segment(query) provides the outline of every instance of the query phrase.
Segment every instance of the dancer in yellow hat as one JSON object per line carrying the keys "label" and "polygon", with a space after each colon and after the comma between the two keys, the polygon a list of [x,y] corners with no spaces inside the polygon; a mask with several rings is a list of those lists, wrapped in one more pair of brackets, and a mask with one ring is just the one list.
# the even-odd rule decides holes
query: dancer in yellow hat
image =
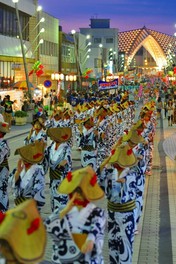
{"label": "dancer in yellow hat", "polygon": [[67,202],[68,199],[67,195],[64,195],[57,192],[57,188],[68,172],[72,170],[72,163],[71,150],[70,146],[68,142],[72,135],[72,131],[70,127],[57,127],[53,128],[49,128],[47,131],[47,134],[53,142],[47,148],[45,154],[45,158],[48,162],[49,169],[50,185],[50,190],[51,208],[53,212],[56,208],[64,207]]}
{"label": "dancer in yellow hat", "polygon": [[[137,159],[128,143],[122,143],[112,150],[111,154],[104,163],[100,165],[99,176],[98,174],[99,183],[105,193],[108,200],[108,233],[109,255],[109,263],[126,263],[131,264],[132,262],[133,245],[134,237],[134,228],[135,224],[134,213],[136,193],[136,175],[130,171],[130,168],[137,164]],[[105,164],[107,164],[105,168]]]}
{"label": "dancer in yellow hat", "polygon": [[9,175],[9,183],[13,191],[15,205],[21,204],[26,200],[32,198],[37,202],[38,209],[41,210],[45,203],[45,192],[44,194],[45,187],[45,183],[44,172],[42,166],[38,164],[41,163],[44,158],[44,154],[45,144],[43,141],[36,141],[33,143],[16,149],[15,155],[19,154],[20,156],[17,166]]}
{"label": "dancer in yellow hat", "polygon": [[43,260],[44,255],[45,251],[46,241],[46,230],[38,210],[36,203],[34,199],[28,199],[28,200],[19,205],[15,208],[10,210],[3,214],[2,212],[0,215],[0,249],[1,257],[3,257],[8,264],[11,263],[18,264],[23,263],[36,264]]}
{"label": "dancer in yellow hat", "polygon": [[53,246],[52,263],[93,263],[97,264],[104,263],[102,253],[106,218],[105,211],[92,203],[92,201],[101,199],[104,195],[104,193],[97,183],[97,176],[94,170],[89,166],[68,173],[66,177],[59,186],[58,191],[61,193],[69,195],[69,201],[65,208],[61,211],[57,210],[47,219],[45,221],[47,231],[51,236],[53,240]]}

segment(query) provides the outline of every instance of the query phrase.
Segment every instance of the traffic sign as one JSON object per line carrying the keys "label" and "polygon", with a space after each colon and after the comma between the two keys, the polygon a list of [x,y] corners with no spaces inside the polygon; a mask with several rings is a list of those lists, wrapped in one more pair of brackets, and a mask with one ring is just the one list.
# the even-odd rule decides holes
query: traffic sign
{"label": "traffic sign", "polygon": [[52,86],[52,82],[50,80],[46,80],[44,81],[44,85],[46,88],[50,88]]}

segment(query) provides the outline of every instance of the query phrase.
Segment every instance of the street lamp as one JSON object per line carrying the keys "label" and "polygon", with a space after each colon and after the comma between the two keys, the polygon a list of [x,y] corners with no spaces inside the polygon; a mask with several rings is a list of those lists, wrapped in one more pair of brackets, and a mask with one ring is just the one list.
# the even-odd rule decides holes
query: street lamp
{"label": "street lamp", "polygon": [[51,80],[53,80],[57,81],[57,95],[59,96],[60,95],[60,91],[62,88],[61,82],[62,83],[64,81],[65,77],[63,73],[52,73],[51,76]]}
{"label": "street lamp", "polygon": [[27,66],[25,54],[23,43],[22,33],[21,28],[20,19],[19,15],[18,4],[17,4],[19,0],[12,0],[12,1],[15,5],[16,14],[17,18],[18,25],[19,35],[21,47],[22,54],[24,67],[25,72],[26,82],[28,90],[28,91],[30,102],[32,101],[31,94],[30,86],[29,81],[28,71]]}
{"label": "street lamp", "polygon": [[[42,6],[38,6],[34,15],[35,16],[37,12],[40,12],[42,10]],[[29,24],[29,20],[27,24],[26,22],[26,24],[22,30],[22,34],[23,33]],[[39,22],[44,22],[44,17],[43,19]],[[35,26],[32,31],[36,29],[37,26]],[[12,0],[14,3],[16,2]],[[20,0],[16,1],[18,2]]]}
{"label": "street lamp", "polygon": [[82,88],[82,82],[81,78],[82,74],[80,66],[79,56],[78,49],[78,41],[76,37],[76,31],[74,30],[72,30],[71,33],[73,35],[74,41],[75,51],[75,55],[77,70],[78,78],[78,82],[79,88],[83,89]]}
{"label": "street lamp", "polygon": [[[32,47],[32,46],[36,41],[38,38],[40,34],[45,32],[45,30],[46,29],[42,28],[37,35],[33,40],[31,44],[30,43],[30,47],[25,51],[25,56],[27,54]],[[42,45],[44,41],[43,39],[40,39],[34,51],[33,50],[33,55],[37,49],[41,43]]]}
{"label": "street lamp", "polygon": [[37,49],[38,49],[39,45],[43,44],[44,42],[43,38],[42,40],[41,38],[40,40],[33,52],[34,54]]}
{"label": "street lamp", "polygon": [[[34,28],[30,31],[30,34],[34,32],[40,24],[40,23],[44,23],[45,22],[45,18],[43,17],[42,17],[35,26],[36,27],[32,27]],[[27,23],[22,32],[23,32],[28,25],[28,23]],[[42,31],[39,32],[42,33],[44,32],[43,28]],[[23,41],[24,44],[26,41]],[[29,37],[29,36],[28,35],[28,37]]]}
{"label": "street lamp", "polygon": [[52,81],[53,80],[62,81],[64,80],[64,74],[60,73],[52,73],[51,76]]}
{"label": "street lamp", "polygon": [[104,72],[104,68],[103,55],[103,49],[102,51],[103,47],[103,44],[99,44],[100,52],[101,57],[100,58],[100,62],[101,74],[101,78],[103,78]]}
{"label": "street lamp", "polygon": [[70,92],[71,90],[71,93],[73,89],[74,91],[74,82],[78,81],[77,80],[77,75],[66,75],[65,78],[65,80],[71,82]]}

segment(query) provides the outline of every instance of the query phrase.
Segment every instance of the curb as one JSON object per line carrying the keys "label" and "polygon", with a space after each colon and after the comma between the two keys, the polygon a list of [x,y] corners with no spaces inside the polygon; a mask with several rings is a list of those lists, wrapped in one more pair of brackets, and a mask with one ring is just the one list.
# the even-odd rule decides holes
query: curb
{"label": "curb", "polygon": [[7,140],[17,137],[21,137],[19,136],[29,133],[29,131],[25,131],[27,132],[22,132],[22,133],[11,136],[4,138]]}

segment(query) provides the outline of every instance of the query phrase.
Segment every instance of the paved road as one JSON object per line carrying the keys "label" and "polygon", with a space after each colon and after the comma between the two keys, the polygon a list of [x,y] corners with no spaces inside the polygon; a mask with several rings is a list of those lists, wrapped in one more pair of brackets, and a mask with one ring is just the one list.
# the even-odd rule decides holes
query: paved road
{"label": "paved road", "polygon": [[[176,245],[176,192],[175,169],[175,164],[174,159],[176,151],[176,140],[175,127],[167,127],[167,120],[162,120],[157,126],[154,149],[153,174],[151,177],[146,177],[146,184],[144,201],[144,210],[140,225],[140,231],[139,235],[135,236],[133,264],[176,264],[176,257],[175,253]],[[25,135],[29,130],[31,126],[29,124],[24,127],[12,127],[12,132],[8,135],[5,136],[9,138],[9,144],[12,150],[12,154],[10,158],[10,167],[13,168],[16,164],[18,156],[13,156],[15,148],[23,144],[23,140]],[[45,217],[50,214],[48,175],[47,176],[46,193],[47,195],[46,204],[42,211],[42,217]],[[48,238],[45,255],[43,263],[47,263],[50,261],[51,251],[51,240]],[[73,149],[73,164],[74,168],[78,168],[80,165],[80,153]],[[108,257],[107,232],[105,235],[104,252],[105,264],[109,264]],[[106,208],[106,200],[104,199],[98,202],[99,206]],[[13,199],[10,194],[10,203],[13,207]]]}

